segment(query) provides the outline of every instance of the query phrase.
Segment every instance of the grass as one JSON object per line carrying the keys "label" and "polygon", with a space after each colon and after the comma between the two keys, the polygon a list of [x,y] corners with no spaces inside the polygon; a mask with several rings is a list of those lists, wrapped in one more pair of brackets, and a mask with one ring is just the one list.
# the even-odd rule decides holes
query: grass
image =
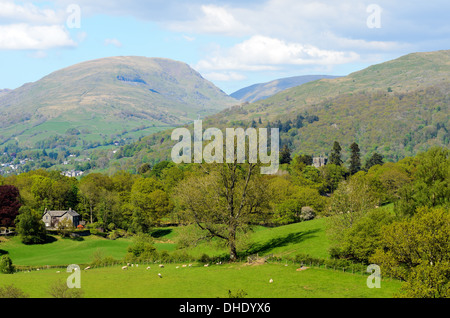
{"label": "grass", "polygon": [[[81,272],[81,285],[85,298],[217,298],[228,297],[228,291],[235,293],[242,289],[250,298],[338,298],[390,298],[399,291],[400,282],[396,280],[383,279],[380,289],[371,289],[366,286],[367,273],[350,273],[337,270],[313,267],[303,271],[295,271],[300,266],[291,262],[271,262],[258,265],[251,265],[241,262],[218,265],[212,264],[208,268],[192,260],[193,267],[183,267],[179,264],[165,264],[165,268],[159,268],[157,264],[150,264],[151,270],[146,270],[147,264],[142,264],[138,267],[131,267],[126,271],[121,269],[121,265],[95,268]],[[124,257],[131,240],[124,238],[110,240],[91,235],[79,241],[54,237],[54,241],[46,244],[29,246],[22,244],[17,236],[0,243],[0,252],[7,251],[15,265],[25,265],[42,266],[40,271],[20,272],[10,275],[0,273],[0,286],[12,284],[21,289],[31,297],[49,297],[48,290],[56,280],[66,280],[70,274],[63,269],[43,269],[47,265],[87,264],[92,262],[94,253],[100,250],[103,256],[111,256],[119,261]],[[325,235],[325,218],[273,228],[257,227],[249,238],[249,243],[245,255],[252,254],[282,256],[293,256],[297,254],[308,254],[314,257],[327,258],[328,241]],[[159,228],[152,233],[158,250],[177,251],[176,245],[181,229],[176,227]],[[213,258],[227,253],[227,249],[214,243],[204,243],[183,251],[196,258],[204,253]],[[163,278],[157,277],[158,272],[162,274]],[[273,278],[273,283],[268,282]]]}
{"label": "grass", "polygon": [[[116,259],[121,259],[126,255],[127,246],[132,243],[130,239],[122,238],[115,240],[110,240],[93,235],[82,238],[79,242],[68,238],[64,239],[57,236],[50,236],[51,243],[35,245],[23,245],[18,237],[14,237],[0,245],[1,249],[7,251],[16,265],[66,265],[74,263],[86,264],[91,262],[94,252],[100,250],[104,256],[110,256]],[[268,228],[260,226],[255,228],[248,238],[246,249],[240,252],[245,260],[247,255],[253,254],[266,255],[270,254],[281,257],[299,254],[307,254],[316,258],[328,258],[328,240],[325,234],[325,219],[316,219],[311,221],[292,224],[273,228]],[[177,227],[168,227],[155,230],[152,234],[155,240],[155,246],[158,250],[172,252],[177,250],[177,241],[182,229]],[[216,240],[208,243],[202,243],[194,247],[185,248],[178,250],[196,258],[204,254],[210,257],[220,257],[228,254],[228,250],[222,241]]]}
{"label": "grass", "polygon": [[[233,264],[213,265],[209,267],[198,265],[184,268],[176,264],[169,264],[162,268],[152,265],[148,271],[144,265],[123,270],[118,266],[82,270],[80,279],[85,298],[223,298],[228,296],[228,290],[235,292],[239,290],[244,290],[249,298],[366,298],[389,298],[399,291],[400,282],[395,280],[382,280],[380,289],[369,289],[366,284],[367,276],[359,274],[345,273],[328,269],[312,268],[302,271],[296,271],[297,266],[293,265],[286,266],[279,263],[252,266],[241,263]],[[54,269],[18,273],[10,275],[0,275],[1,285],[13,284],[21,289],[31,297],[49,297],[48,290],[51,284],[58,280],[66,280],[70,274],[63,271],[59,273]],[[162,274],[162,278],[157,277],[158,272]],[[269,283],[269,279],[273,279],[273,283]]]}
{"label": "grass", "polygon": [[70,239],[62,239],[56,236],[51,236],[52,242],[44,244],[32,245],[24,245],[18,237],[14,237],[7,242],[1,244],[1,249],[6,250],[13,261],[14,265],[31,265],[29,266],[52,265],[85,264],[91,262],[94,253],[99,250],[106,256],[111,256],[116,259],[120,259],[124,257],[131,240],[127,239],[110,240],[91,235],[82,239],[84,240],[77,241]]}

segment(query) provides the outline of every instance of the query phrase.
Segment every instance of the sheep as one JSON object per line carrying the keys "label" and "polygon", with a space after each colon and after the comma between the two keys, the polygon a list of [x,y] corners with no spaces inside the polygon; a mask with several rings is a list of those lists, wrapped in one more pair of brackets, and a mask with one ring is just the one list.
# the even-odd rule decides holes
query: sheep
{"label": "sheep", "polygon": [[89,266],[84,269],[85,270],[87,270],[91,268],[90,266]]}
{"label": "sheep", "polygon": [[208,267],[209,265],[210,264],[205,264],[204,267]]}
{"label": "sheep", "polygon": [[122,270],[124,270],[128,269],[128,266],[124,266],[123,265]]}
{"label": "sheep", "polygon": [[150,268],[150,266],[149,266],[145,269],[149,270]]}
{"label": "sheep", "polygon": [[160,268],[164,268],[164,265],[162,264],[159,265]]}
{"label": "sheep", "polygon": [[182,266],[183,268],[187,267],[187,265],[183,264]]}
{"label": "sheep", "polygon": [[270,278],[269,283],[272,283],[273,281],[273,279],[271,279]]}
{"label": "sheep", "polygon": [[158,275],[161,279],[162,277],[161,273],[158,273]]}
{"label": "sheep", "polygon": [[192,267],[192,264],[187,265],[190,267]]}

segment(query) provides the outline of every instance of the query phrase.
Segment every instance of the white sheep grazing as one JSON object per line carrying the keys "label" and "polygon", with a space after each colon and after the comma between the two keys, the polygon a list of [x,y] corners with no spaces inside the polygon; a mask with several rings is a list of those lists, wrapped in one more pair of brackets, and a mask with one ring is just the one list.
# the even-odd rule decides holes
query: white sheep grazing
{"label": "white sheep grazing", "polygon": [[87,270],[91,268],[90,266],[89,266],[84,269],[85,270]]}
{"label": "white sheep grazing", "polygon": [[192,267],[192,264],[187,265],[190,267]]}
{"label": "white sheep grazing", "polygon": [[271,279],[270,278],[269,283],[272,283],[273,281],[273,279]]}
{"label": "white sheep grazing", "polygon": [[56,271],[56,273],[60,273],[60,271]]}
{"label": "white sheep grazing", "polygon": [[159,266],[160,268],[164,268],[164,265],[160,264]]}
{"label": "white sheep grazing", "polygon": [[187,266],[188,265],[183,264],[182,266],[183,268]]}
{"label": "white sheep grazing", "polygon": [[122,270],[126,270],[128,267],[129,266],[124,266],[123,265]]}
{"label": "white sheep grazing", "polygon": [[208,267],[209,265],[210,264],[205,264],[204,267]]}
{"label": "white sheep grazing", "polygon": [[149,270],[150,268],[150,266],[149,266],[145,269]]}
{"label": "white sheep grazing", "polygon": [[159,272],[158,275],[161,279],[162,277],[162,276]]}

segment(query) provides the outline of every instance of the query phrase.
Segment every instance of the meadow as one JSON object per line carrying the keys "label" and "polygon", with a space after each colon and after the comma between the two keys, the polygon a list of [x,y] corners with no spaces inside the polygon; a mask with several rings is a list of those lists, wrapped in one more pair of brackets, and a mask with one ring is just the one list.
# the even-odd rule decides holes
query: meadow
{"label": "meadow", "polygon": [[[352,272],[306,264],[308,269],[300,271],[296,271],[301,265],[291,260],[296,254],[306,254],[319,258],[329,258],[327,251],[328,243],[325,233],[325,218],[310,221],[272,228],[257,227],[250,237],[245,254],[273,255],[281,258],[265,262],[247,263],[246,258],[242,257],[241,262],[216,264],[212,263],[207,267],[196,261],[200,255],[205,254],[212,258],[223,256],[228,250],[216,243],[205,243],[195,247],[184,248],[184,252],[193,257],[192,266],[184,266],[190,262],[164,263],[164,268],[160,268],[158,263],[144,263],[122,270],[124,262],[114,265],[83,270],[92,261],[96,253],[111,257],[119,261],[125,256],[128,246],[133,242],[129,237],[111,240],[92,235],[85,237],[81,240],[63,239],[54,235],[52,242],[40,245],[23,245],[17,236],[0,243],[0,251],[7,252],[16,266],[34,266],[32,271],[23,270],[14,274],[0,274],[0,286],[13,284],[31,297],[43,298],[50,297],[48,292],[51,285],[59,280],[65,281],[69,276],[64,265],[79,264],[81,268],[81,287],[85,298],[227,298],[229,291],[236,293],[243,290],[248,298],[391,298],[399,291],[401,282],[384,277],[379,288],[368,288],[366,282],[369,274],[362,272]],[[182,252],[175,246],[181,230],[175,227],[154,230],[155,246],[159,251]],[[52,267],[57,265],[61,268]]]}

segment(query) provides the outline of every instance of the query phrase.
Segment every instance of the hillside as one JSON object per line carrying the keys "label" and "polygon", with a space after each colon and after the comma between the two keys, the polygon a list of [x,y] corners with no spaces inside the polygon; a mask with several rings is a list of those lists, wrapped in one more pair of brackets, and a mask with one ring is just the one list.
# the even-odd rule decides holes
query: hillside
{"label": "hillside", "polygon": [[297,76],[278,79],[269,82],[256,84],[243,88],[229,95],[242,102],[255,102],[269,97],[283,90],[304,84],[313,81],[325,78],[335,78],[338,76],[322,75],[306,75],[302,76]]}
{"label": "hillside", "polygon": [[162,58],[155,58],[122,56],[98,59],[77,64],[54,72],[35,82],[26,84],[5,94],[0,94],[0,146],[13,138],[22,147],[41,148],[42,144],[37,144],[55,136],[79,136],[63,143],[80,148],[83,142],[96,141],[102,142],[106,139],[116,139],[135,138],[138,131],[143,135],[185,123],[194,119],[217,112],[237,102],[204,78],[197,72],[184,63]]}
{"label": "hillside", "polygon": [[[282,144],[287,144],[294,153],[317,155],[328,155],[335,140],[341,142],[343,159],[347,160],[349,153],[348,148],[353,141],[358,142],[363,159],[376,151],[384,156],[386,160],[395,161],[406,156],[411,156],[434,145],[448,147],[450,143],[450,96],[450,50],[442,51],[410,54],[391,61],[372,66],[344,77],[314,81],[286,90],[266,99],[253,103],[236,106],[209,117],[203,121],[203,127],[248,127],[253,119],[257,122],[262,119],[261,127],[274,127],[284,124],[280,136]],[[171,129],[143,138],[140,142],[126,147],[116,156],[124,167],[135,166],[143,162],[155,162],[165,159],[170,159],[170,150],[176,142],[170,140]],[[300,127],[295,123],[298,115],[303,116]]]}

